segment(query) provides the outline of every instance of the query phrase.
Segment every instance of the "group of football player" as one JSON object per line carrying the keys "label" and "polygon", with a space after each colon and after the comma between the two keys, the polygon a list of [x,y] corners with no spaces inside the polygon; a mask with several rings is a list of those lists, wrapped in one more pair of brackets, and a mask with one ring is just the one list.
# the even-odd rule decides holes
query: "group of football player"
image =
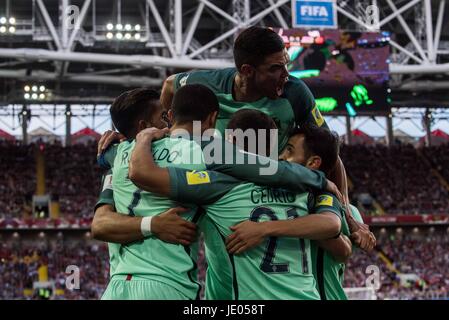
{"label": "group of football player", "polygon": [[92,225],[93,237],[108,243],[110,263],[110,281],[101,299],[129,299],[178,300],[199,299],[202,286],[197,277],[197,261],[200,237],[204,240],[206,263],[205,298],[213,300],[254,300],[259,299],[338,300],[347,299],[343,286],[345,265],[355,248],[369,252],[376,246],[376,239],[363,220],[357,208],[349,203],[345,168],[339,156],[339,137],[330,130],[315,104],[312,93],[302,81],[290,76],[288,70],[289,57],[282,39],[271,28],[251,27],[239,33],[234,45],[235,68],[179,73],[166,78],[161,93],[147,88],[139,88],[125,92],[115,99],[110,108],[111,119],[117,131],[108,131],[100,139],[97,158],[99,164],[106,170]]}

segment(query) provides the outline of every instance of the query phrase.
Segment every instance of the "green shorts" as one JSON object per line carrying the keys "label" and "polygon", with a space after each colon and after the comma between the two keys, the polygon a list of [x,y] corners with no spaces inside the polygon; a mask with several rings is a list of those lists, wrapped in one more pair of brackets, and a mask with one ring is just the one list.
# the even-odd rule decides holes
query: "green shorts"
{"label": "green shorts", "polygon": [[152,280],[126,280],[118,279],[116,280],[111,280],[108,285],[101,299],[104,300],[189,300],[186,296],[171,286],[161,282]]}

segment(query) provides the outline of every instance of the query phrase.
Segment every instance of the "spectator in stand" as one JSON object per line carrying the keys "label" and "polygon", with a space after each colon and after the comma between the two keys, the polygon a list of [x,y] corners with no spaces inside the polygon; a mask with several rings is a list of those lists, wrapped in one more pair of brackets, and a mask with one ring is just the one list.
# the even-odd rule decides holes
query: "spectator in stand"
{"label": "spectator in stand", "polygon": [[[354,185],[354,189],[351,193],[353,197],[352,202],[356,203],[357,194],[367,193],[377,200],[385,210],[387,214],[422,214],[449,213],[449,192],[440,182],[432,171],[431,164],[411,145],[400,145],[389,147],[382,145],[369,146],[359,145],[349,146],[345,145],[341,149],[341,156],[346,166],[348,174]],[[436,153],[435,148],[430,148],[423,152],[429,158],[431,154]],[[449,149],[445,149],[445,154],[449,155]]]}

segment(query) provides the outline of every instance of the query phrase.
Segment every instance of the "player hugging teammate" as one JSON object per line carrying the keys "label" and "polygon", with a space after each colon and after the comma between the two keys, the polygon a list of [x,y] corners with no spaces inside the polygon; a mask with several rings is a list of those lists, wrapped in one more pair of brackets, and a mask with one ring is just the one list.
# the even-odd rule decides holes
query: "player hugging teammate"
{"label": "player hugging teammate", "polygon": [[[93,236],[109,244],[111,279],[102,299],[198,299],[201,287],[196,277],[197,266],[198,234],[203,232],[208,266],[206,273],[206,299],[346,299],[342,286],[345,263],[352,253],[354,245],[370,252],[375,244],[375,238],[362,221],[357,209],[348,204],[345,172],[339,156],[339,138],[330,131],[315,105],[313,96],[303,82],[289,77],[286,67],[289,60],[281,38],[269,29],[252,27],[239,34],[234,47],[235,68],[184,73],[169,77],[164,84],[161,96],[149,89],[137,89],[122,93],[111,106],[111,116],[115,126],[124,137],[124,141],[106,148],[116,135],[109,131],[102,137],[99,147],[99,163],[109,170],[105,177],[92,226]],[[251,141],[239,138],[237,129],[265,132]],[[260,174],[268,165],[277,168],[271,175]],[[275,145],[279,146],[279,161],[264,156],[276,153]],[[278,131],[278,140],[275,144],[266,132]],[[267,147],[251,153],[254,144]],[[215,128],[221,135],[213,137],[210,130]],[[201,124],[195,131],[195,121]],[[230,155],[236,161],[226,161]]]}

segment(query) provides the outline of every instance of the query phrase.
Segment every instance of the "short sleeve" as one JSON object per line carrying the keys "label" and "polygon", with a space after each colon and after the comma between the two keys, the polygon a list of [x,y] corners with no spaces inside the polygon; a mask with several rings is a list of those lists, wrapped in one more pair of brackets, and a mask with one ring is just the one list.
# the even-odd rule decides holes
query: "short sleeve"
{"label": "short sleeve", "polygon": [[115,145],[110,146],[106,151],[100,154],[97,159],[97,162],[100,167],[104,169],[110,169],[112,168],[114,163],[115,157],[117,153],[118,144],[113,144]]}
{"label": "short sleeve", "polygon": [[115,207],[113,195],[112,176],[112,171],[110,170],[105,174],[103,175],[102,182],[102,187],[100,193],[99,198],[95,206],[95,210],[103,205],[111,205]]}
{"label": "short sleeve", "polygon": [[343,209],[337,197],[334,195],[325,191],[314,196],[313,203],[313,210],[312,208],[313,213],[333,212],[334,213],[341,219],[342,219],[343,214]]}
{"label": "short sleeve", "polygon": [[236,186],[243,182],[230,176],[214,171],[195,171],[172,167],[168,167],[170,178],[170,198],[183,203],[192,203],[200,205],[205,205],[215,202]]}

